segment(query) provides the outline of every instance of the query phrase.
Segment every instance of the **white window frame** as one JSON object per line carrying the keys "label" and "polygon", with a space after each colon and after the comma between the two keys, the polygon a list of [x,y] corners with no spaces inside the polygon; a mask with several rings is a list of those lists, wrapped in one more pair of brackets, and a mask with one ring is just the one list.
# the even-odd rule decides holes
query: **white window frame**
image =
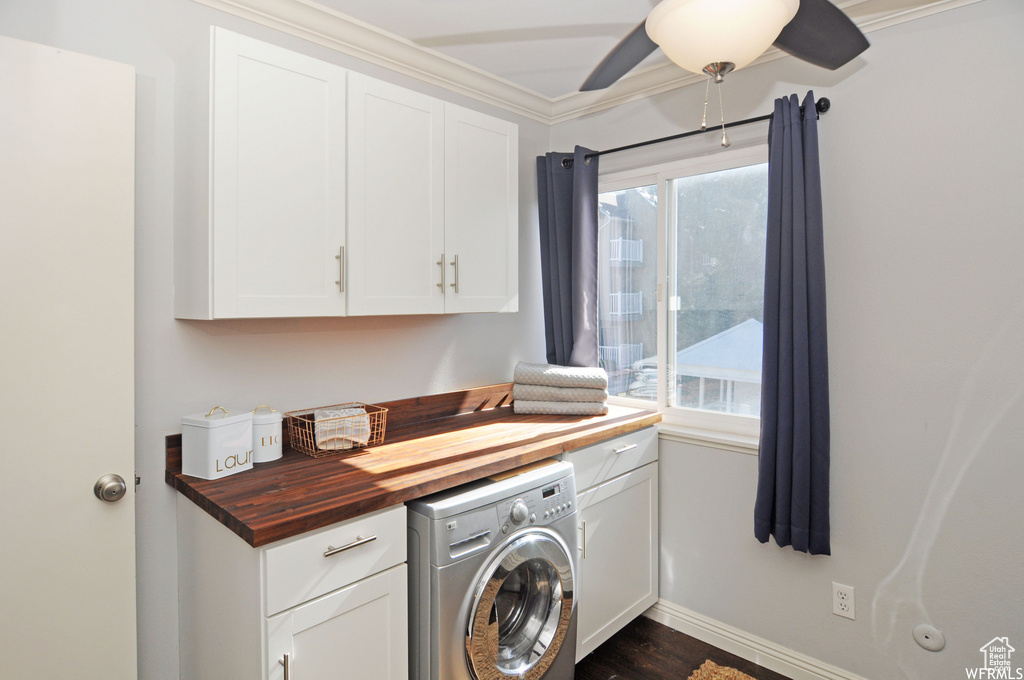
{"label": "white window frame", "polygon": [[[759,144],[632,170],[611,173],[599,176],[599,194],[655,184],[658,192],[656,265],[657,269],[657,354],[659,369],[656,408],[663,414],[660,436],[748,453],[756,453],[760,429],[760,417],[737,414],[729,414],[668,405],[667,361],[669,348],[668,328],[669,284],[668,261],[668,216],[676,201],[669,191],[669,184],[673,179],[768,162],[768,144]],[[652,401],[615,396],[608,399],[613,403],[644,409],[652,409]]]}

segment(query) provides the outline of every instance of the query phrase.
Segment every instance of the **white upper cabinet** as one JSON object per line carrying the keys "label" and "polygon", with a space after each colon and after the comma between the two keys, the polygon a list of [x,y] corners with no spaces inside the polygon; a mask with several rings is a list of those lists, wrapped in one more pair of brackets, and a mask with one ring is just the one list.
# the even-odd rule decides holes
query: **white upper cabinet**
{"label": "white upper cabinet", "polygon": [[357,74],[350,74],[349,87],[349,315],[462,313],[467,312],[509,312],[518,310],[518,130],[517,125]]}
{"label": "white upper cabinet", "polygon": [[176,141],[178,149],[175,219],[175,317],[188,319],[505,312],[518,310],[518,130],[517,125],[222,29],[213,28],[210,48],[194,73],[183,67],[179,82]]}
{"label": "white upper cabinet", "polygon": [[349,126],[349,313],[353,315],[440,313],[445,311],[441,287],[442,265],[438,264],[444,250],[445,146],[444,103],[434,98],[355,73],[350,73],[348,106]]}
{"label": "white upper cabinet", "polygon": [[518,312],[518,127],[514,124],[451,104],[445,104],[445,252],[448,263],[445,312]]}
{"label": "white upper cabinet", "polygon": [[[175,256],[175,316],[202,319],[250,317],[335,316],[346,314],[344,287],[345,208],[345,69],[214,27],[212,34],[208,108],[210,132],[208,145],[197,134],[192,151],[204,152],[210,170],[205,174],[199,159],[188,169],[196,186],[182,198],[193,205],[177,218]],[[196,179],[205,176],[207,187]]]}

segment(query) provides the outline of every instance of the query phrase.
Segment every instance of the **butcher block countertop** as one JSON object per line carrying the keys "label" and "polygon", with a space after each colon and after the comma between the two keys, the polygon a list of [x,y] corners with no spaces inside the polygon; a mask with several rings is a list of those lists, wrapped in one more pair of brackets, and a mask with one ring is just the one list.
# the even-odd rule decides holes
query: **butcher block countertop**
{"label": "butcher block countertop", "polygon": [[611,405],[609,414],[599,417],[516,415],[512,408],[512,383],[379,404],[389,409],[384,444],[314,459],[287,446],[287,435],[282,459],[255,465],[254,469],[216,480],[205,480],[181,474],[181,434],[166,437],[167,483],[256,548],[264,545],[547,458],[660,422],[660,413]]}

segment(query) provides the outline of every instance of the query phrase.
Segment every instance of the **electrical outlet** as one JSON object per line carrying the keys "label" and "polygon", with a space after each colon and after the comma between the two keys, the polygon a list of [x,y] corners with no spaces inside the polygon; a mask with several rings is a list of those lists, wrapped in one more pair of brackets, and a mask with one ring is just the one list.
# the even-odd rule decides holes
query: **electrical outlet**
{"label": "electrical outlet", "polygon": [[853,587],[833,582],[832,585],[833,598],[832,596],[833,608],[833,614],[850,619],[855,619],[855,600]]}

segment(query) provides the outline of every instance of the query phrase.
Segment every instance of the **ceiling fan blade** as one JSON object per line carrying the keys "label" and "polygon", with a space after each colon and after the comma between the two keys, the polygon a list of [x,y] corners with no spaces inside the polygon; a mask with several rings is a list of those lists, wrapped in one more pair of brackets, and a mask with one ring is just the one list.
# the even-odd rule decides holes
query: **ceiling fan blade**
{"label": "ceiling fan blade", "polygon": [[783,29],[773,45],[802,60],[834,71],[844,65],[868,48],[869,43],[863,33],[840,9],[827,0],[800,0],[800,6],[795,16]]}
{"label": "ceiling fan blade", "polygon": [[645,26],[646,18],[614,47],[608,55],[599,63],[580,88],[580,91],[591,91],[607,88],[636,66],[655,50],[659,47],[648,37]]}

